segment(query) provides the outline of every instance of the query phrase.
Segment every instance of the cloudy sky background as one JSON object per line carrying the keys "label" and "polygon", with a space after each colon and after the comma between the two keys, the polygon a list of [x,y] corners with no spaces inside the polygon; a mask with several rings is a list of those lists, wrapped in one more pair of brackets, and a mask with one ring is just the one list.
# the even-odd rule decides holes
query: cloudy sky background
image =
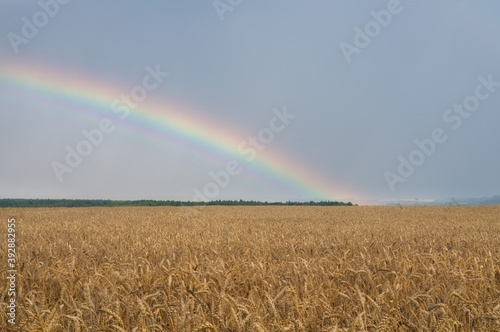
{"label": "cloudy sky background", "polygon": [[[0,1],[0,67],[13,63],[67,73],[68,77],[92,80],[126,93],[141,81],[147,66],[160,65],[170,76],[145,100],[180,106],[193,118],[205,119],[240,133],[242,140],[267,126],[275,108],[286,108],[297,117],[266,148],[266,154],[275,152],[301,164],[312,174],[327,179],[338,199],[360,200],[492,196],[500,193],[500,157],[498,146],[500,135],[500,87],[456,130],[442,119],[446,110],[474,93],[480,75],[500,82],[499,2],[462,0],[432,1],[400,1],[401,12],[348,63],[340,47],[341,42],[353,44],[356,28],[374,20],[369,11],[386,9],[390,1],[243,1],[220,17],[211,1],[70,1],[30,40],[15,52],[8,37],[9,32],[22,35],[23,17],[30,19],[42,9],[37,1]],[[59,182],[51,166],[53,160],[64,161],[66,145],[75,146],[82,138],[81,130],[95,128],[101,117],[54,107],[59,100],[37,105],[27,92],[0,79],[0,198],[193,199],[193,188],[202,188],[210,179],[208,172],[222,170],[230,157],[207,150],[201,152],[124,125],[119,127],[72,173]],[[294,200],[320,199],[247,166],[216,198],[221,199]],[[434,128],[442,128],[449,138],[392,192],[384,174],[388,171],[398,175],[399,155],[406,158],[417,148],[413,140],[429,138]]]}

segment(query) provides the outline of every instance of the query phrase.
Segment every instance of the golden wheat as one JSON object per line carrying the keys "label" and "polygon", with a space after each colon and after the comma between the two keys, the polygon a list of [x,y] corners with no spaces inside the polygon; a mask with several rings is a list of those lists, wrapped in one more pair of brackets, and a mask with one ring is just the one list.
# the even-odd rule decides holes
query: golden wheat
{"label": "golden wheat", "polygon": [[[2,295],[0,299],[0,330],[37,331],[413,331],[498,331],[500,324],[500,207],[308,207],[277,206],[273,207],[214,207],[187,209],[172,207],[0,209],[3,219],[16,217],[17,272],[17,324],[13,326],[7,322],[6,273],[2,277]],[[0,261],[6,264],[6,227],[1,228]]]}

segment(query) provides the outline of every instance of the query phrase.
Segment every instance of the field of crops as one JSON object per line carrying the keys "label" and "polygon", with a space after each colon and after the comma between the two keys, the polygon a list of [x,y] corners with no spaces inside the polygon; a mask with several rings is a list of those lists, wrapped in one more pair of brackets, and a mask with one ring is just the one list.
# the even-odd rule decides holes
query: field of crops
{"label": "field of crops", "polygon": [[[0,330],[39,331],[500,331],[500,207],[276,207],[223,207],[191,208],[165,207],[0,209],[4,225],[0,229],[0,259],[2,266]],[[7,322],[7,218],[16,218],[17,301],[15,326]]]}

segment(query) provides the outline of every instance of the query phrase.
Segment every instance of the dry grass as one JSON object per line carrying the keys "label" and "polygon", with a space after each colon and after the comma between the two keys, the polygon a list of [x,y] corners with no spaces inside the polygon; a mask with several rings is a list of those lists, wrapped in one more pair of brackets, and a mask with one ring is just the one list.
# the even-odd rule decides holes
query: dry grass
{"label": "dry grass", "polygon": [[[9,216],[17,218],[18,278],[18,330],[27,331],[500,331],[500,207],[208,207],[193,215],[181,208],[167,207],[139,208],[0,209],[5,225],[1,227],[0,261],[6,264],[6,221]],[[7,330],[5,275],[3,271],[0,322],[0,330]]]}

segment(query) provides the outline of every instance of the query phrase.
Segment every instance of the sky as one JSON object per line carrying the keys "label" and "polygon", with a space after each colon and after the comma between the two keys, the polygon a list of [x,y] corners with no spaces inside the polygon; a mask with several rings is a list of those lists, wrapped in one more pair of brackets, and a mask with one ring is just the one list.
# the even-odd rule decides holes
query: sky
{"label": "sky", "polygon": [[498,148],[500,116],[499,1],[444,0],[440,1],[263,1],[234,0],[198,1],[78,1],[72,0],[0,1],[0,198],[77,198],[191,200],[233,199],[278,201],[327,200],[347,200],[357,202],[397,199],[494,196],[500,193],[500,156]]}

